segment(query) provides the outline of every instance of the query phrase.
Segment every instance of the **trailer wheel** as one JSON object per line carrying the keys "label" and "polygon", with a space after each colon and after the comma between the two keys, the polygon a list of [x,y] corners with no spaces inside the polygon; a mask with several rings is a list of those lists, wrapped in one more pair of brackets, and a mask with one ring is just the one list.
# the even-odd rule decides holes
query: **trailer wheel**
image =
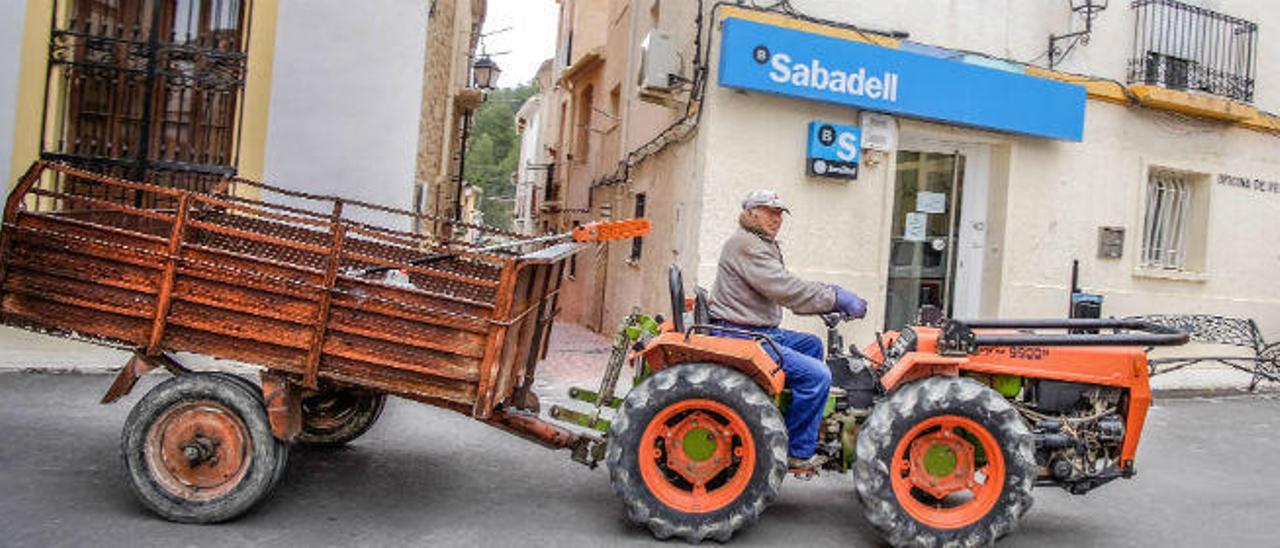
{"label": "trailer wheel", "polygon": [[[227,380],[235,384],[265,407],[262,390],[261,386],[246,378],[240,375],[232,373],[219,371],[214,372],[200,373]],[[272,477],[271,488],[273,489],[282,479],[287,467],[288,459],[288,453],[287,448],[282,453]],[[281,443],[287,446],[287,442],[279,442]]]}
{"label": "trailer wheel", "polygon": [[144,505],[165,519],[186,523],[210,523],[224,521],[238,516],[266,497],[271,491],[288,452],[288,445],[274,438],[260,396],[255,397],[239,383],[218,375],[190,374],[169,379],[149,391],[129,413],[122,436],[122,458],[130,488]]}
{"label": "trailer wheel", "polygon": [[315,394],[304,397],[301,403],[303,418],[302,428],[297,438],[300,443],[314,446],[329,447],[341,446],[366,433],[378,419],[384,408],[386,399],[385,394],[370,393],[349,388],[328,387]]}
{"label": "trailer wheel", "polygon": [[1019,519],[1032,505],[1031,489],[1037,473],[1031,434],[1015,408],[995,391],[969,378],[933,377],[905,386],[877,406],[859,433],[854,470],[857,492],[867,519],[892,545],[987,545],[1015,529]]}
{"label": "trailer wheel", "polygon": [[661,540],[673,536],[695,543],[707,538],[725,542],[739,529],[756,521],[775,496],[786,471],[786,429],[780,412],[772,400],[745,375],[717,364],[686,364],[658,372],[633,389],[625,399],[610,429],[606,461],[613,487],[626,505],[630,521],[647,527]]}

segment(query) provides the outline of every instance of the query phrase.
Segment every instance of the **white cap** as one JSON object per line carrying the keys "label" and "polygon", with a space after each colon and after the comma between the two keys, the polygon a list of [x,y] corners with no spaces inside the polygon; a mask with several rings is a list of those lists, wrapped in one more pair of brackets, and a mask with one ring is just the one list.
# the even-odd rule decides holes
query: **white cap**
{"label": "white cap", "polygon": [[759,207],[768,207],[778,209],[790,213],[787,207],[778,193],[771,190],[757,190],[748,194],[742,203],[743,210]]}

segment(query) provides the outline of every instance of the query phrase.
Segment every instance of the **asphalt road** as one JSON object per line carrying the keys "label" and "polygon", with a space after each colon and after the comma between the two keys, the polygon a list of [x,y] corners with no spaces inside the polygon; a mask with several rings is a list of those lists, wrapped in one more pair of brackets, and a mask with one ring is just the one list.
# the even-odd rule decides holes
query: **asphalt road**
{"label": "asphalt road", "polygon": [[[135,502],[122,476],[118,446],[120,429],[131,405],[163,375],[149,377],[123,402],[105,407],[95,403],[110,382],[109,376],[6,373],[0,377],[0,546],[244,546],[338,546],[401,545],[456,546],[573,546],[660,545],[644,531],[628,524],[603,470],[592,471],[570,461],[565,452],[555,453],[452,413],[400,400],[391,400],[381,422],[367,435],[345,449],[323,451],[295,449],[286,475],[272,499],[234,522],[213,526],[176,525],[159,520]],[[1137,479],[1116,482],[1082,498],[1044,487],[1036,491],[1037,503],[1005,546],[1275,546],[1280,508],[1280,476],[1274,472],[1280,449],[1280,396],[1242,398],[1165,400],[1152,409],[1140,450]],[[732,546],[875,546],[880,542],[862,518],[849,478],[829,475],[807,482],[787,478],[780,496],[759,523],[735,536]]]}

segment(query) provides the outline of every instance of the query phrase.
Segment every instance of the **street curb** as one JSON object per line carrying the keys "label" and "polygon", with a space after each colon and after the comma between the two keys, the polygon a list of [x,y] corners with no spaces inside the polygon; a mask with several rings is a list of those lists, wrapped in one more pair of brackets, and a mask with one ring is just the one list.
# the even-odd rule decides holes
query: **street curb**
{"label": "street curb", "polygon": [[1184,399],[1191,398],[1224,397],[1268,396],[1280,394],[1280,386],[1259,385],[1255,390],[1251,391],[1246,387],[1175,388],[1152,390],[1153,398],[1162,399]]}

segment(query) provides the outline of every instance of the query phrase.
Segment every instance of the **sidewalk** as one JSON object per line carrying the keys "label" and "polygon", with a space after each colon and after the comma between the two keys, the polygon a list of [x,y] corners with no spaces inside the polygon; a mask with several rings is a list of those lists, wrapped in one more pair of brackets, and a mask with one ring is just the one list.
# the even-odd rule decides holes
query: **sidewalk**
{"label": "sidewalk", "polygon": [[[83,342],[0,326],[0,372],[22,371],[55,373],[66,372],[105,374],[115,372],[127,362],[130,356],[128,352]],[[574,324],[557,324],[553,332],[547,359],[539,364],[537,390],[545,399],[557,404],[567,399],[565,392],[569,386],[581,386],[595,390],[609,356],[611,340]],[[1246,373],[1217,364],[1201,364],[1151,378],[1151,385],[1156,397],[1179,397],[1246,394],[1250,378]],[[179,359],[197,369],[251,373],[254,367],[232,361],[216,360],[205,356],[182,354]],[[633,372],[625,367],[618,386],[619,393],[625,393]],[[1257,389],[1261,392],[1280,392],[1280,385],[1263,381]]]}

